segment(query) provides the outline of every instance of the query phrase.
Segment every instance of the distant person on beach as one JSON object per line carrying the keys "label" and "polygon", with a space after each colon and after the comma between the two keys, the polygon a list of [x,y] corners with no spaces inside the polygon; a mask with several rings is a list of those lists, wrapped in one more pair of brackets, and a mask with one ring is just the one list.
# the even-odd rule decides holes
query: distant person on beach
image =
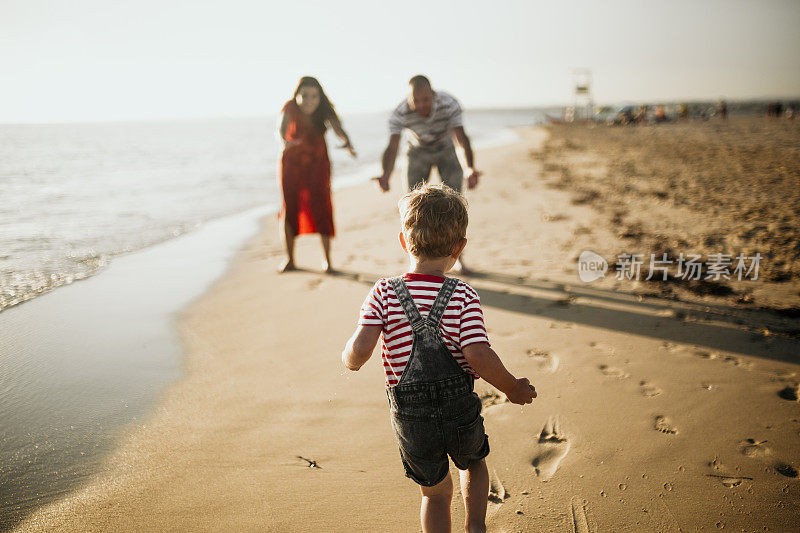
{"label": "distant person on beach", "polygon": [[720,100],[718,104],[718,113],[721,119],[726,120],[727,120],[728,116],[728,105],[726,101],[724,100]]}
{"label": "distant person on beach", "polygon": [[354,158],[356,153],[348,136],[343,128],[333,105],[325,94],[319,82],[314,77],[302,77],[298,84],[293,97],[283,107],[279,124],[278,135],[283,147],[280,163],[279,181],[283,197],[283,204],[280,214],[287,258],[278,271],[284,272],[296,269],[294,258],[294,245],[296,237],[301,234],[320,233],[324,255],[323,269],[327,272],[333,271],[330,255],[330,242],[334,234],[333,212],[331,198],[331,175],[325,133],[329,126],[343,142],[342,148],[347,149]]}
{"label": "distant person on beach", "polygon": [[634,121],[638,124],[642,125],[647,124],[649,107],[646,105],[640,105],[634,117]]}
{"label": "distant person on beach", "polygon": [[781,118],[783,111],[783,103],[779,101],[771,102],[767,107],[767,116],[774,118]]}
{"label": "distant person on beach", "polygon": [[[382,156],[382,175],[375,178],[383,192],[390,190],[389,179],[394,167],[399,148],[400,138],[404,129],[409,130],[410,136],[407,154],[407,185],[409,190],[429,180],[432,168],[436,167],[443,183],[458,192],[463,191],[464,171],[455,150],[453,137],[463,149],[467,168],[467,186],[471,189],[476,188],[481,172],[476,169],[471,144],[462,124],[462,109],[458,101],[448,93],[434,90],[428,78],[420,74],[410,79],[408,97],[396,107],[389,120],[389,143]],[[461,258],[455,269],[463,273],[467,271]]]}
{"label": "distant person on beach", "polygon": [[790,120],[794,120],[797,116],[800,109],[800,103],[794,101],[787,104],[786,114],[785,112],[786,118]]}
{"label": "distant person on beach", "polygon": [[484,459],[490,451],[481,414],[481,399],[473,392],[475,379],[482,377],[505,394],[512,403],[523,405],[531,402],[537,394],[527,379],[513,376],[490,347],[478,294],[467,283],[444,275],[453,267],[466,244],[467,212],[465,200],[457,191],[444,185],[424,185],[403,196],[399,202],[402,230],[399,236],[401,246],[410,258],[410,271],[401,277],[378,279],[363,304],[357,328],[342,353],[343,364],[350,370],[357,370],[369,360],[379,339],[390,407],[390,418],[397,438],[406,475],[420,486],[422,497],[420,517],[423,531],[450,531],[450,510],[453,488],[449,467],[448,455],[460,472],[461,491],[464,499],[467,531],[484,531],[489,485],[488,470]]}

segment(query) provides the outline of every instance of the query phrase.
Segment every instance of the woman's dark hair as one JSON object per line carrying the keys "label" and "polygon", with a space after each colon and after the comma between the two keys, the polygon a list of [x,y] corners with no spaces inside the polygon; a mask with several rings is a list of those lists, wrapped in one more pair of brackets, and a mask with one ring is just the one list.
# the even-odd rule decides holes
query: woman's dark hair
{"label": "woman's dark hair", "polygon": [[318,89],[320,97],[320,104],[310,117],[314,126],[319,132],[324,134],[326,127],[325,121],[336,116],[335,108],[326,95],[320,83],[316,78],[308,76],[304,76],[300,80],[294,92],[294,98],[296,98],[303,87],[314,87]]}

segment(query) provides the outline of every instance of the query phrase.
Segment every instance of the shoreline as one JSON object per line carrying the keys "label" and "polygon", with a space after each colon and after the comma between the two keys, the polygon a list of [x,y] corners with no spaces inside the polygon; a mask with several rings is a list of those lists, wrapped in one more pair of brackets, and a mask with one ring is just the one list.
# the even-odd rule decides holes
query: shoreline
{"label": "shoreline", "polygon": [[[595,215],[588,206],[571,204],[569,193],[547,188],[542,166],[529,155],[544,148],[545,129],[528,127],[514,145],[481,151],[477,158],[486,174],[478,190],[467,194],[471,203],[467,258],[476,275],[465,278],[480,294],[492,343],[512,372],[530,377],[541,395],[530,408],[507,404],[483,381],[477,382],[492,448],[489,460],[493,491],[488,517],[489,529],[564,529],[578,516],[596,530],[701,528],[770,526],[776,529],[796,522],[798,484],[772,469],[776,461],[790,462],[798,447],[789,437],[799,430],[795,404],[777,397],[777,391],[798,378],[797,341],[780,338],[752,340],[751,333],[724,319],[722,325],[678,319],[686,302],[644,298],[578,282],[572,258],[587,243],[577,230]],[[396,244],[398,177],[393,177],[393,192],[381,196],[367,184],[342,190],[334,198],[339,234],[332,249],[340,275],[330,277],[311,269],[281,276],[274,272],[280,250],[275,220],[266,219],[210,290],[179,315],[178,328],[183,344],[185,375],[167,388],[146,425],[130,429],[98,478],[61,500],[38,510],[19,526],[24,530],[262,529],[329,530],[346,522],[354,530],[417,530],[418,490],[403,474],[388,421],[382,371],[376,356],[357,374],[343,369],[338,356],[357,319],[358,308],[376,277],[402,272],[406,261]],[[321,259],[317,238],[298,239],[298,265],[306,268]],[[456,490],[453,524],[464,519]],[[316,461],[321,468],[310,468],[299,456]],[[598,229],[593,239],[611,238]]]}
{"label": "shoreline", "polygon": [[227,269],[227,265],[265,216],[263,208],[256,208],[209,222],[198,230],[119,258],[104,273],[38,297],[0,312],[0,345],[4,358],[4,371],[0,381],[3,404],[3,471],[0,480],[0,528],[6,527],[41,504],[62,496],[91,478],[100,468],[107,454],[113,451],[128,426],[150,417],[165,389],[183,374],[180,338],[174,326],[179,312],[201,296]]}
{"label": "shoreline", "polygon": [[[6,278],[0,280],[0,313],[6,310],[43,296],[53,291],[102,274],[117,260],[169,242],[184,235],[190,234],[218,221],[238,216],[245,212],[266,207],[269,212],[277,213],[280,208],[280,198],[277,188],[267,186],[258,192],[264,199],[263,203],[257,205],[247,202],[223,214],[206,213],[206,219],[199,213],[193,214],[186,219],[173,221],[170,225],[148,230],[154,234],[140,240],[130,237],[110,248],[100,247],[96,253],[93,247],[81,262],[83,268],[76,270],[57,266],[52,270],[40,271],[35,266],[17,271],[7,269]],[[367,147],[362,160],[353,160],[333,149],[330,154],[333,174],[333,187],[334,191],[368,182],[371,177],[380,173],[379,154],[372,142]],[[498,124],[481,124],[477,129],[478,136],[474,144],[477,149],[512,143],[517,139],[512,126],[499,124],[503,120],[514,123],[508,116],[498,120]],[[265,177],[268,183],[277,180],[272,167],[277,168],[277,161],[269,163],[270,170],[265,171]],[[543,120],[538,116],[531,116],[532,122]],[[146,228],[139,228],[142,234],[147,233]],[[364,160],[373,162],[364,164]]]}

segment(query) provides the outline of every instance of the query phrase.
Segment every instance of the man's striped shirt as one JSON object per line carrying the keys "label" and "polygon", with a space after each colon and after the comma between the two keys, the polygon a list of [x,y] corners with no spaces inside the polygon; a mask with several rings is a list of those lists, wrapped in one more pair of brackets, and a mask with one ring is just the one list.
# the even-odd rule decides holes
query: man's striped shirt
{"label": "man's striped shirt", "polygon": [[[388,279],[384,278],[377,281],[362,305],[359,321],[359,325],[376,325],[382,327],[381,350],[387,385],[391,386],[397,384],[405,368],[411,352],[413,337],[411,328],[397,296]],[[440,322],[439,329],[442,338],[457,362],[465,371],[477,379],[478,375],[468,364],[462,353],[462,349],[469,344],[489,342],[486,332],[479,298],[474,289],[460,279]],[[444,281],[443,277],[409,273],[404,275],[404,280],[414,301],[422,316],[427,316]]]}
{"label": "man's striped shirt", "polygon": [[452,128],[463,126],[462,119],[462,109],[458,101],[447,93],[437,90],[434,94],[432,110],[428,117],[423,117],[410,108],[408,101],[405,100],[397,106],[389,120],[389,127],[390,135],[402,133],[403,129],[410,129],[410,144],[427,151],[435,151],[452,144]]}

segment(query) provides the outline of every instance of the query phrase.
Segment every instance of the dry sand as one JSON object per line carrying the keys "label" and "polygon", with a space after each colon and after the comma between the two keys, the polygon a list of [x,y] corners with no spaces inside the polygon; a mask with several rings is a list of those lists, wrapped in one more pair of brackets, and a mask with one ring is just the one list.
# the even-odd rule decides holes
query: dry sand
{"label": "dry sand", "polygon": [[589,127],[565,125],[552,126],[546,149],[536,155],[544,164],[550,187],[571,191],[573,203],[592,206],[598,213],[597,222],[611,228],[619,239],[599,243],[600,250],[613,257],[627,250],[661,254],[668,253],[670,258],[694,252],[706,256],[714,253],[762,255],[758,284],[723,280],[719,283],[664,284],[656,289],[664,296],[679,295],[685,299],[691,294],[729,296],[726,303],[742,303],[749,307],[765,307],[783,311],[784,315],[800,318],[800,222],[800,120],[773,120],[762,117],[747,117],[725,121],[681,122],[643,127]]}
{"label": "dry sand", "polygon": [[[490,531],[787,531],[800,524],[800,404],[796,399],[800,368],[800,343],[792,334],[765,334],[759,324],[773,319],[781,329],[789,318],[694,294],[693,301],[636,294],[633,282],[580,283],[574,261],[581,249],[615,250],[624,243],[613,224],[599,224],[597,210],[574,200],[569,188],[552,188],[554,148],[544,149],[547,131],[527,128],[516,145],[479,152],[478,160],[486,173],[480,188],[469,194],[471,205],[467,261],[478,273],[468,279],[480,294],[492,343],[513,373],[530,377],[540,394],[531,406],[508,404],[483,381],[478,381],[492,451],[488,459],[492,479],[488,524]],[[284,275],[274,273],[281,255],[276,222],[270,218],[213,289],[189,308],[177,323],[185,344],[186,377],[168,389],[147,425],[132,428],[97,479],[60,502],[41,509],[20,525],[23,531],[233,530],[238,531],[418,531],[418,488],[404,477],[390,426],[378,354],[358,374],[345,371],[339,353],[354,327],[361,302],[377,276],[401,273],[406,264],[397,242],[396,190],[384,196],[367,186],[337,192],[338,232],[333,256],[343,275],[327,276],[312,270]],[[299,239],[298,264],[315,266],[321,258],[316,238]],[[464,522],[458,493],[453,504],[455,531]],[[783,284],[798,289],[794,279]]]}

